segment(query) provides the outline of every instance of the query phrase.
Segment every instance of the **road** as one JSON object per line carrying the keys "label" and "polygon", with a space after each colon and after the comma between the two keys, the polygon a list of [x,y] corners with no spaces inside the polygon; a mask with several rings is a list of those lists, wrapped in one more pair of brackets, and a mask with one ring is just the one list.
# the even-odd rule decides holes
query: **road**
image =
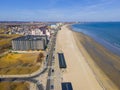
{"label": "road", "polygon": [[53,37],[52,38],[51,43],[50,47],[51,45],[50,52],[48,58],[48,66],[47,64],[48,68],[48,77],[46,86],[46,90],[52,90],[54,87],[53,83],[50,82],[53,82],[53,78],[51,77],[53,77],[52,73],[54,73],[53,65],[52,62],[54,59],[54,58],[53,54],[55,50],[56,39],[57,31]]}
{"label": "road", "polygon": [[24,81],[22,82],[26,81],[31,82],[35,84],[36,84],[36,85],[38,89],[39,90],[44,90],[44,88],[42,84],[40,84],[42,83],[37,80],[30,78],[2,78],[1,80],[0,78],[0,82],[4,82],[7,81],[11,82],[16,81]]}

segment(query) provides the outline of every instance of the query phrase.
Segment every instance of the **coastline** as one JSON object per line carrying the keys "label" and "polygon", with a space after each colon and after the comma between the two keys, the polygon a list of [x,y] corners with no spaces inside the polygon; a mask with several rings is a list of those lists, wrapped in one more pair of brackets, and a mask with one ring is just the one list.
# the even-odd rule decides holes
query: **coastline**
{"label": "coastline", "polygon": [[72,28],[68,28],[73,32],[73,35],[75,39],[77,45],[79,49],[82,53],[86,59],[85,59],[86,61],[89,65],[95,75],[97,80],[102,87],[104,87],[104,89],[109,90],[119,90],[120,88],[120,78],[119,80],[120,72],[119,74],[120,66],[120,56],[118,56],[114,54],[98,43],[90,37],[82,33],[76,32],[72,30],[70,29]]}
{"label": "coastline", "polygon": [[56,50],[58,51],[56,52],[63,52],[67,66],[67,67],[64,71],[64,72],[61,71],[62,78],[62,82],[71,82],[72,86],[73,86],[73,90],[104,90],[104,87],[102,87],[96,78],[96,77],[92,70],[88,64],[85,59],[86,59],[84,55],[82,54],[81,49],[80,51],[78,46],[77,46],[75,38],[72,31],[65,25],[66,26],[63,26],[59,32],[58,31],[56,46],[57,46]]}
{"label": "coastline", "polygon": [[[103,39],[102,39],[91,33],[87,32],[82,32],[83,30],[79,33],[82,33],[92,38],[93,39],[95,39],[93,40],[101,45],[114,54],[118,54],[116,55],[120,56],[120,48],[117,47],[111,44],[109,44],[111,43],[107,41]],[[80,32],[78,31],[76,29],[75,30],[73,26],[74,24],[70,25],[69,24],[69,29],[70,29],[75,32]]]}

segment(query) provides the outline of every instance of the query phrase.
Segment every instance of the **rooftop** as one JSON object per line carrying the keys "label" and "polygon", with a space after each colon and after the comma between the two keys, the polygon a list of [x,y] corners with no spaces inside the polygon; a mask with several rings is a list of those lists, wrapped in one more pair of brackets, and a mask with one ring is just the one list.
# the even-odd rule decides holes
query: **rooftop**
{"label": "rooftop", "polygon": [[42,40],[42,37],[46,37],[46,35],[26,35],[28,36],[24,36],[13,39],[14,40]]}

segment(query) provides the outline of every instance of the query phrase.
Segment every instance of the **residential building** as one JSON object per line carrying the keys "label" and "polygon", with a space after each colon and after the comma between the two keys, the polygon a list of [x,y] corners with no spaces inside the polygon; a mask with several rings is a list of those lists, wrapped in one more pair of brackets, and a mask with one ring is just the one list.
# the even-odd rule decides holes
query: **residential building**
{"label": "residential building", "polygon": [[12,49],[15,50],[25,51],[28,50],[44,50],[46,48],[47,42],[47,36],[43,35],[45,36],[35,35],[26,35],[28,36],[24,36],[16,38],[12,40]]}

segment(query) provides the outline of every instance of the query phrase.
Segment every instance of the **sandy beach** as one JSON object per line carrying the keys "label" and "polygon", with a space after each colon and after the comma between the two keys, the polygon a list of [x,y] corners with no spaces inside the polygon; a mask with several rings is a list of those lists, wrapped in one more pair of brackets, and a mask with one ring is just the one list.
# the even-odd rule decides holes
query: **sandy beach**
{"label": "sandy beach", "polygon": [[115,55],[114,55],[108,51],[102,46],[95,42],[94,40],[87,36],[83,34],[76,32],[73,31],[68,28],[66,25],[62,27],[61,32],[60,30],[57,36],[57,51],[60,52],[62,51],[64,54],[67,65],[67,67],[66,71],[62,73],[63,81],[64,82],[71,82],[73,87],[73,90],[119,90],[119,76],[120,76],[119,72],[120,66],[119,68],[119,63],[120,57]]}
{"label": "sandy beach", "polygon": [[77,45],[85,57],[87,59],[85,59],[91,68],[96,77],[96,78],[101,85],[106,90],[120,90],[120,77],[119,79],[120,73],[120,56],[118,56],[109,51],[101,45],[93,40],[93,39],[81,33],[75,32],[73,32],[73,34],[75,38]]}
{"label": "sandy beach", "polygon": [[77,46],[76,42],[73,35],[73,32],[70,30],[65,26],[63,26],[61,32],[60,30],[57,36],[57,50],[59,53],[61,50],[64,54],[67,66],[67,67],[66,71],[62,74],[63,76],[62,75],[63,79],[63,82],[71,82],[73,87],[73,90],[103,90],[103,89],[100,85],[96,79],[95,75],[94,74],[86,61],[84,56],[83,56],[81,52]]}

